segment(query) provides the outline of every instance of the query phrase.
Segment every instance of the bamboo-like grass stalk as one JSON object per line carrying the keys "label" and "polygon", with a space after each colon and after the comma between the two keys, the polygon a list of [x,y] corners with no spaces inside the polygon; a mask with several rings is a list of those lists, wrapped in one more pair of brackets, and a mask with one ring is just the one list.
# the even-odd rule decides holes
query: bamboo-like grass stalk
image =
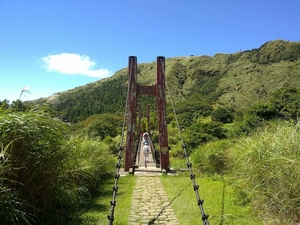
{"label": "bamboo-like grass stalk", "polygon": [[113,174],[115,163],[113,157],[109,153],[108,147],[102,144],[97,141],[85,140],[78,137],[69,137],[66,131],[66,126],[62,123],[54,120],[45,114],[36,112],[17,113],[1,113],[0,120],[0,189],[2,195],[0,197],[0,210],[6,214],[3,220],[12,222],[4,222],[0,224],[17,224],[24,223],[33,224],[32,217],[39,225],[51,221],[51,224],[61,224],[75,213],[84,197],[88,197],[90,193],[99,188],[102,179],[109,175]]}
{"label": "bamboo-like grass stalk", "polygon": [[278,215],[282,218],[291,218],[295,220],[300,219],[300,157],[300,144],[299,140],[300,130],[292,123],[279,121],[267,127],[262,131],[250,137],[244,138],[229,151],[231,160],[232,170],[232,174],[238,178],[237,184],[239,184],[252,199],[257,208],[271,215]]}

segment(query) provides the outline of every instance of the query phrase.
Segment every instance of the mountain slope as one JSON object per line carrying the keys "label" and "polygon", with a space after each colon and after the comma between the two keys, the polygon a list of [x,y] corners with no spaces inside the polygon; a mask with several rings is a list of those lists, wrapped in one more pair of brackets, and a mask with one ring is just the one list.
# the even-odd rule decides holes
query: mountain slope
{"label": "mountain slope", "polygon": [[[193,56],[185,57],[167,58],[165,68],[168,86],[173,100],[175,103],[179,104],[193,94],[200,94],[213,104],[233,107],[236,109],[244,109],[258,102],[267,100],[272,93],[276,90],[286,86],[300,86],[300,42],[291,42],[280,40],[266,42],[259,48],[231,54],[217,54],[213,57],[209,56]],[[125,109],[126,96],[127,92],[127,80],[128,72],[126,67],[115,73],[112,77],[108,78],[64,92],[58,93],[48,98],[47,102],[57,111],[60,118],[66,121],[77,122],[86,118],[91,115],[101,113],[123,113]],[[156,62],[138,64],[138,82],[142,85],[153,85],[156,81]],[[36,102],[42,103],[46,101],[45,99]],[[166,100],[169,101],[168,95]]]}

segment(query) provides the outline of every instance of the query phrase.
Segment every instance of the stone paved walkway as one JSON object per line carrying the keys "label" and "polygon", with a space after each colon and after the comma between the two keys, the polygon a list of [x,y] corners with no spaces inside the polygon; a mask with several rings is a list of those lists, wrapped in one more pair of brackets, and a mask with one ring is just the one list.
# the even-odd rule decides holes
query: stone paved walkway
{"label": "stone paved walkway", "polygon": [[169,205],[170,201],[169,201],[160,179],[157,175],[153,175],[145,173],[144,175],[138,175],[137,178],[133,193],[132,199],[132,203],[129,216],[128,223],[130,225],[148,225],[152,224],[169,225],[181,225],[177,218],[171,205]]}

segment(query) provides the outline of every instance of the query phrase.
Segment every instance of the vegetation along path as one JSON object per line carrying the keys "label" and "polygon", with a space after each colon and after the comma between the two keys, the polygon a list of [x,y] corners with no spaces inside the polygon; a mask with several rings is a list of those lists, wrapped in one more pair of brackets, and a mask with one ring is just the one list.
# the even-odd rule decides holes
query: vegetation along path
{"label": "vegetation along path", "polygon": [[143,173],[138,175],[134,189],[132,199],[132,203],[129,216],[128,223],[130,225],[155,224],[160,224],[179,225],[180,223],[177,218],[164,189],[159,177],[155,174]]}

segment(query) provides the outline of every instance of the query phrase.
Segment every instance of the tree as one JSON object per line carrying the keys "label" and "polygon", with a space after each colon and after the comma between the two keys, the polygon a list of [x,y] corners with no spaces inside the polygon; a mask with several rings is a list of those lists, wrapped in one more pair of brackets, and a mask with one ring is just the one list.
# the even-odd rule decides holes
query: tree
{"label": "tree", "polygon": [[185,138],[187,146],[191,148],[195,148],[200,145],[204,144],[210,141],[218,139],[222,139],[226,138],[225,130],[222,128],[222,124],[218,122],[213,122],[209,123],[196,123],[192,124],[189,128],[186,129],[185,134]]}
{"label": "tree", "polygon": [[230,123],[232,122],[234,117],[233,117],[232,113],[228,112],[230,111],[224,108],[219,108],[215,110],[211,113],[211,117],[213,121],[215,121],[225,123]]}
{"label": "tree", "polygon": [[11,104],[11,105],[10,109],[15,112],[25,112],[26,108],[24,104],[21,100],[18,99],[18,100],[13,101]]}
{"label": "tree", "polygon": [[10,107],[9,100],[5,99],[2,101],[0,101],[0,109],[4,109],[4,110],[9,108]]}
{"label": "tree", "polygon": [[189,127],[195,121],[200,117],[205,117],[210,115],[213,109],[210,103],[204,97],[199,94],[194,94],[190,96],[184,101],[179,103],[176,108],[176,112],[178,116],[179,124],[180,122],[181,127]]}
{"label": "tree", "polygon": [[118,132],[117,128],[121,126],[122,120],[120,116],[112,114],[99,114],[101,115],[96,115],[91,117],[87,119],[88,123],[88,124],[84,130],[90,138],[99,138],[102,140],[107,136],[113,137],[117,136]]}
{"label": "tree", "polygon": [[297,116],[298,118],[300,114],[300,104],[299,100],[300,96],[300,88],[298,87],[287,87],[283,88],[278,90],[279,91],[274,92],[270,99],[270,103],[280,117],[288,119],[292,119],[297,120]]}
{"label": "tree", "polygon": [[85,129],[87,133],[90,138],[100,138],[102,141],[106,136],[110,136],[113,137],[117,135],[117,132],[115,127],[108,121],[95,121],[86,127],[86,129]]}

